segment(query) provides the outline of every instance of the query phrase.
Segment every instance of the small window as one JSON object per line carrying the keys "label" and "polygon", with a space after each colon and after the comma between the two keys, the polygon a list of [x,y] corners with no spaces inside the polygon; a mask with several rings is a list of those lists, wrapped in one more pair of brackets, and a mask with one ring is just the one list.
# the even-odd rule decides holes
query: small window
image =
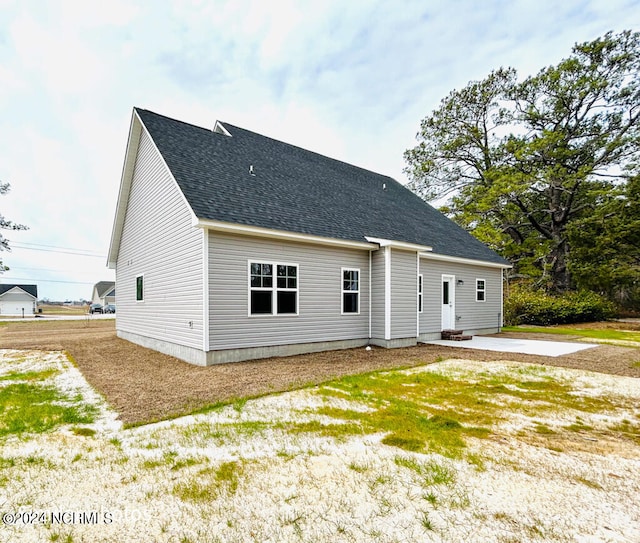
{"label": "small window", "polygon": [[342,313],[352,313],[359,314],[359,269],[346,269],[342,268]]}
{"label": "small window", "polygon": [[144,299],[144,276],[140,275],[136,277],[136,301],[143,301]]}
{"label": "small window", "polygon": [[476,279],[476,301],[480,302],[484,302],[486,299],[486,283],[484,279]]}
{"label": "small window", "polygon": [[421,314],[423,310],[423,274],[419,274],[418,277],[418,289],[417,293],[418,303],[418,310]]}
{"label": "small window", "polygon": [[250,300],[250,306],[249,311],[251,315],[298,314],[297,302],[298,294],[298,265],[292,265],[251,262],[249,266]]}

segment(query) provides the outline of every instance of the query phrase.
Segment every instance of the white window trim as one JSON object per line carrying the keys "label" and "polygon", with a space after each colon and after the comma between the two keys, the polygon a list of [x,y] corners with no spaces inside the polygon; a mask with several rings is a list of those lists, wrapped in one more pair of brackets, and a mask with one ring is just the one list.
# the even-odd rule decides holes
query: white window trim
{"label": "white window trim", "polygon": [[[134,295],[136,303],[140,303],[145,301],[145,278],[144,274],[138,274],[135,276]],[[138,278],[142,278],[142,298],[140,299],[137,298],[137,288]]]}
{"label": "white window trim", "polygon": [[418,274],[417,294],[418,296],[418,313],[423,313],[424,305],[424,298],[423,294],[424,290],[424,274]]}
{"label": "white window trim", "polygon": [[[265,259],[256,258],[247,260],[247,285],[248,289],[247,298],[247,313],[250,318],[277,317],[295,317],[300,315],[300,296],[299,294],[300,268],[298,263],[275,262]],[[273,274],[273,278],[272,287],[251,287],[251,263],[260,264],[267,264],[272,266]],[[272,292],[272,313],[263,313],[255,314],[251,313],[251,290]],[[296,266],[296,289],[286,288],[277,288],[277,265],[286,266]],[[290,292],[296,292],[296,313],[291,313],[277,314],[277,291]]]}
{"label": "white window trim", "polygon": [[[481,303],[482,303],[486,302],[487,294],[487,283],[485,279],[481,278],[476,278],[476,302]],[[485,284],[483,289],[479,289],[478,286],[478,282],[481,281]],[[483,300],[478,299],[478,294],[479,292],[483,292],[484,296]]]}
{"label": "white window trim", "polygon": [[[341,292],[340,297],[341,311],[341,315],[360,315],[361,301],[361,280],[362,280],[360,268],[342,267],[340,275],[340,290]],[[356,271],[358,274],[358,291],[348,290],[344,290],[344,271]],[[357,294],[357,312],[344,312],[344,293]]]}

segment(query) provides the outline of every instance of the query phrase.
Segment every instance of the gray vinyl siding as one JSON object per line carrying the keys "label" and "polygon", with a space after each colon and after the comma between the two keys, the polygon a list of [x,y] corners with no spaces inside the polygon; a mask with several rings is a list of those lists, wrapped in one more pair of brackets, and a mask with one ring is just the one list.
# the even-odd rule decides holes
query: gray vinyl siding
{"label": "gray vinyl siding", "polygon": [[[421,259],[420,264],[420,272],[423,276],[424,286],[423,311],[420,315],[420,333],[427,333],[438,332],[442,329],[441,306],[442,275],[453,275],[457,281],[462,280],[464,284],[455,286],[455,314],[461,318],[457,320],[456,329],[471,330],[490,328],[498,328],[502,310],[502,270],[489,267]],[[476,279],[484,279],[486,283],[485,302],[476,302]]]}
{"label": "gray vinyl siding", "polygon": [[[203,231],[191,225],[191,212],[147,133],[143,130],[139,146],[126,212],[116,268],[117,301],[116,326],[119,330],[195,348],[203,349]],[[144,276],[144,301],[136,301],[136,278],[139,274]]]}
{"label": "gray vinyl siding", "polygon": [[416,337],[417,327],[417,257],[415,252],[392,250],[391,255],[391,339]]}
{"label": "gray vinyl siding", "polygon": [[[271,240],[209,231],[209,286],[210,350],[217,350],[367,338],[369,322],[369,251]],[[249,294],[248,265],[249,261],[294,264],[298,264],[298,315],[249,315]],[[342,284],[341,268],[360,268],[360,313],[341,315]]]}
{"label": "gray vinyl siding", "polygon": [[385,265],[384,250],[372,251],[372,337],[380,339],[385,339]]}

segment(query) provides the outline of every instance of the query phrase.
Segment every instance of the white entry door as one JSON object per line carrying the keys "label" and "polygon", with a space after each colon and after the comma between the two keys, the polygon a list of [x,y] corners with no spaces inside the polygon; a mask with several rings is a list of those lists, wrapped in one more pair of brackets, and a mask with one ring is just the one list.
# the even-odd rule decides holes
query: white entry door
{"label": "white entry door", "polygon": [[455,313],[455,276],[447,275],[442,275],[442,305],[441,303],[442,310],[442,330],[455,329],[456,324]]}

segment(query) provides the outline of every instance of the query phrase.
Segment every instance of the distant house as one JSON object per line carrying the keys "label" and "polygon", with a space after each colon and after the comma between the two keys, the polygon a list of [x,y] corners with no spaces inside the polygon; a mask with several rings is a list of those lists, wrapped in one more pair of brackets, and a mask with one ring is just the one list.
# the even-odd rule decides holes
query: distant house
{"label": "distant house", "polygon": [[393,179],[220,121],[212,129],[202,128],[135,107],[131,123],[108,259],[109,267],[115,268],[118,287],[116,328],[118,336],[201,365],[373,344],[385,347],[407,346],[439,337],[443,329],[463,329],[467,334],[499,332],[502,320],[502,271],[510,266],[508,262]]}
{"label": "distant house", "polygon": [[115,281],[101,281],[94,285],[91,299],[92,303],[98,303],[103,305],[115,304]]}
{"label": "distant house", "polygon": [[0,287],[0,315],[11,316],[31,316],[36,313],[37,301],[37,285],[3,284]]}

